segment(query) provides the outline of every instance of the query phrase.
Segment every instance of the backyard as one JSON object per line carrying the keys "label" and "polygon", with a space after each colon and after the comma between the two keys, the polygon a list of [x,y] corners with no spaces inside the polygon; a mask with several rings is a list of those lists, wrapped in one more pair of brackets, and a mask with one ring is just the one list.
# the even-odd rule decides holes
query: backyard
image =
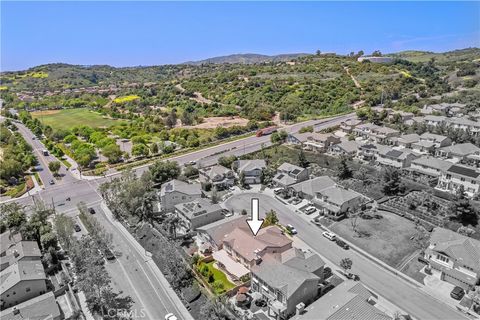
{"label": "backyard", "polygon": [[50,110],[32,112],[31,114],[33,118],[38,118],[43,124],[48,125],[55,129],[61,129],[68,130],[75,126],[83,125],[87,124],[93,128],[104,127],[108,127],[115,124],[119,124],[121,121],[108,118],[98,113],[85,108],[76,108],[74,109]]}
{"label": "backyard", "polygon": [[425,242],[428,237],[422,229],[417,229],[416,225],[411,221],[386,211],[379,211],[380,218],[363,219],[359,217],[357,220],[356,232],[353,231],[352,223],[352,219],[345,219],[330,226],[330,229],[342,237],[393,267],[397,268],[402,266],[411,257],[416,253],[420,251]]}
{"label": "backyard", "polygon": [[235,287],[235,285],[228,280],[225,274],[214,266],[215,261],[207,262],[200,262],[197,269],[206,282],[209,283],[211,288],[215,295],[219,295]]}

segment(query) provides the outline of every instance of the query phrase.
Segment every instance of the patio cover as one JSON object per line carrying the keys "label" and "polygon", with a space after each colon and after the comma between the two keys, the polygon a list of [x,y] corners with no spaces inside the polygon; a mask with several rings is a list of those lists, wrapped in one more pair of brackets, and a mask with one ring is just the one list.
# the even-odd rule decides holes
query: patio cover
{"label": "patio cover", "polygon": [[239,278],[251,272],[240,263],[235,261],[230,257],[226,251],[222,249],[213,253],[212,255],[214,259],[224,265],[225,268],[227,272],[234,276],[234,277]]}

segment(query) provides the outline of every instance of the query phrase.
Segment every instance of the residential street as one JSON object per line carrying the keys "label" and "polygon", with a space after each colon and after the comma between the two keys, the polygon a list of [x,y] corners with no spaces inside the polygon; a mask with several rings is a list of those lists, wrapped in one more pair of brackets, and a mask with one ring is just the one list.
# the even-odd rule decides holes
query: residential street
{"label": "residential street", "polygon": [[239,211],[244,208],[250,208],[251,198],[260,198],[260,216],[264,218],[265,212],[272,209],[276,211],[282,225],[291,224],[299,231],[297,236],[324,257],[338,265],[341,259],[348,257],[352,259],[353,263],[352,272],[359,275],[362,282],[391,302],[418,319],[427,320],[443,320],[466,319],[461,313],[457,312],[450,307],[440,302],[396,276],[359,254],[353,250],[344,250],[331,241],[322,236],[322,230],[313,224],[305,221],[279,201],[266,194],[252,193],[244,193],[232,197],[226,201],[227,208]]}

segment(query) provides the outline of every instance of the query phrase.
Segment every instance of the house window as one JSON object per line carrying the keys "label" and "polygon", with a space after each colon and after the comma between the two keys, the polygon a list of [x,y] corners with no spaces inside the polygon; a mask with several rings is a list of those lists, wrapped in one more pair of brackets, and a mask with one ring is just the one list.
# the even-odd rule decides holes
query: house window
{"label": "house window", "polygon": [[463,177],[459,180],[464,181],[465,181],[465,177],[464,179]]}
{"label": "house window", "polygon": [[446,257],[442,255],[438,254],[437,255],[437,259],[443,262],[448,263],[449,263],[449,258]]}

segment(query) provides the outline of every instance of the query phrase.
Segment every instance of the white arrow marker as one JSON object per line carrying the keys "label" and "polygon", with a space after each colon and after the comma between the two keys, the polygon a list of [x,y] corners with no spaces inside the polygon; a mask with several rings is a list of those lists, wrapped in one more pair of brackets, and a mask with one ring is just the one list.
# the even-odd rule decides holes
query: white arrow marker
{"label": "white arrow marker", "polygon": [[264,220],[263,219],[259,220],[259,199],[257,198],[252,198],[251,203],[251,210],[252,214],[251,215],[251,219],[247,220],[247,222],[254,236],[256,236],[262,225]]}

